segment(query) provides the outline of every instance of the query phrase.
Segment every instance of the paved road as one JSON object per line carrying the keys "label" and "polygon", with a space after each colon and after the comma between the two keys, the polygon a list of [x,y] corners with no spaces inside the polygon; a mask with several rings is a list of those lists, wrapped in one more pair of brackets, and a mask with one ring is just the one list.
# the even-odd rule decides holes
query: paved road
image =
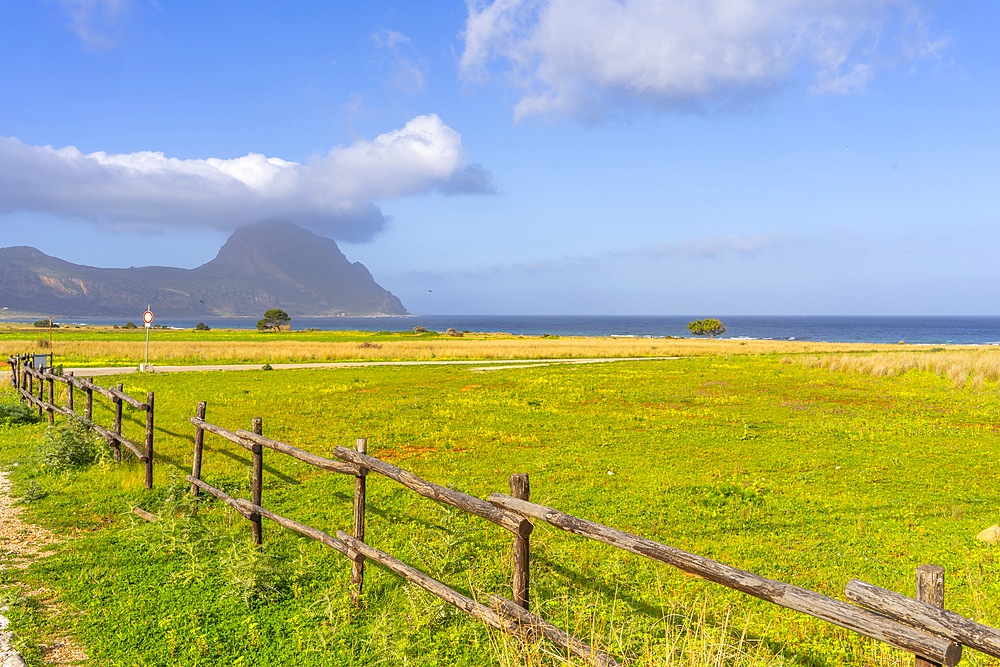
{"label": "paved road", "polygon": [[[483,371],[565,364],[584,364],[675,359],[679,357],[630,357],[624,358],[539,359],[475,360],[394,361],[357,361],[302,363],[279,363],[271,364],[272,369],[279,370],[317,368],[346,368],[388,366],[414,366],[455,365],[470,366],[472,370]],[[212,365],[154,366],[153,372],[157,373],[260,370],[263,364],[234,364],[232,365]],[[128,367],[76,368],[65,368],[63,372],[72,372],[76,375],[86,377],[135,373],[140,371],[136,366]]]}

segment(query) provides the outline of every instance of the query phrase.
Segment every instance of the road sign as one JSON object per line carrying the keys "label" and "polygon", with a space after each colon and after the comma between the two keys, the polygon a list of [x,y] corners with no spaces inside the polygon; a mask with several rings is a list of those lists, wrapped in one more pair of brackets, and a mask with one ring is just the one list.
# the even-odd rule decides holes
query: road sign
{"label": "road sign", "polygon": [[139,370],[146,370],[149,365],[149,335],[151,324],[154,318],[153,314],[149,306],[143,315],[143,319],[146,332],[146,364]]}

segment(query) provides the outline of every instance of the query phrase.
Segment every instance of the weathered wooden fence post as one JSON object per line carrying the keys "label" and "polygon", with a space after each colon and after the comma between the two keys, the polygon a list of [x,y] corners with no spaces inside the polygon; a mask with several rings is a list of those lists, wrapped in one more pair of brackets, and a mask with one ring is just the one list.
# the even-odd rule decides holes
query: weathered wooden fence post
{"label": "weathered wooden fence post", "polygon": [[48,396],[48,407],[46,409],[48,413],[48,420],[50,425],[54,424],[55,419],[54,416],[55,413],[54,408],[54,385],[55,381],[51,369],[47,372]]}
{"label": "weathered wooden fence post", "polygon": [[[528,610],[529,592],[529,538],[515,535],[513,543],[512,572],[512,601],[517,605]],[[527,473],[517,473],[510,476],[509,481],[511,496],[525,501],[530,500],[530,490],[529,477]]]}
{"label": "weathered wooden fence post", "polygon": [[74,407],[74,381],[75,379],[72,371],[66,373],[67,381],[67,407],[70,412],[75,414]]}
{"label": "weathered wooden fence post", "polygon": [[[195,438],[195,443],[192,467],[192,477],[200,480],[202,461],[204,433],[204,429],[196,425]],[[197,404],[196,415],[198,419],[204,420],[206,415],[206,402],[202,401]],[[199,489],[195,483],[191,484],[191,493],[193,497],[198,497]]]}
{"label": "weathered wooden fence post", "polygon": [[[119,396],[115,396],[112,400],[115,405],[115,412],[114,431],[116,435],[121,436],[122,423],[123,401]],[[114,461],[121,461],[121,445],[119,439],[115,439],[113,444],[114,448]],[[123,392],[123,382],[116,385],[119,392]]]}
{"label": "weathered wooden fence post", "polygon": [[145,467],[145,481],[147,489],[152,489],[153,485],[153,466],[154,444],[154,392],[148,392],[146,402],[145,453],[146,458]]}
{"label": "weathered wooden fence post", "polygon": [[38,383],[38,416],[41,417],[43,416],[44,408],[43,409],[44,401],[44,394],[45,384],[44,379],[40,373],[37,375]]}
{"label": "weathered wooden fence post", "polygon": [[[944,569],[939,566],[926,564],[919,566],[916,570],[916,594],[915,599],[926,604],[940,608],[944,608]],[[940,667],[940,663],[930,661],[915,655],[915,667]]]}
{"label": "weathered wooden fence post", "polygon": [[[359,466],[359,472],[355,480],[355,487],[353,521],[353,536],[358,540],[363,542],[365,538],[365,517],[367,469]],[[352,582],[351,597],[353,603],[357,606],[363,586],[364,566],[364,556],[357,552],[352,562],[352,571],[351,578]],[[367,438],[358,438],[356,442],[356,450],[362,454],[367,454]]]}
{"label": "weathered wooden fence post", "polygon": [[[255,442],[251,448],[253,464],[252,481],[252,504],[260,507],[262,500],[262,474],[263,470],[262,453],[262,446]],[[258,546],[262,544],[262,520],[260,514],[254,512],[249,516],[252,523],[253,541]],[[262,418],[258,417],[253,419],[252,426],[253,434],[262,435]]]}
{"label": "weathered wooden fence post", "polygon": [[93,379],[90,378],[86,387],[86,396],[85,415],[89,427],[93,419],[93,392],[92,385]]}

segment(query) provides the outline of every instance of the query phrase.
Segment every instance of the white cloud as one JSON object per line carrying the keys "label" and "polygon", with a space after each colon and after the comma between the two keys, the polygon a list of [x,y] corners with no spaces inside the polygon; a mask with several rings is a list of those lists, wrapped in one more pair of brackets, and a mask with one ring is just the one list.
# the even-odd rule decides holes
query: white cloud
{"label": "white cloud", "polygon": [[374,33],[373,40],[376,45],[383,48],[394,49],[401,44],[410,44],[411,41],[409,37],[397,31],[385,28],[381,28]]}
{"label": "white cloud", "polygon": [[14,138],[0,138],[0,214],[31,211],[104,224],[131,227],[207,227],[226,230],[262,220],[282,219],[304,224],[343,240],[362,241],[371,239],[387,222],[376,202],[437,191],[448,193],[481,193],[494,191],[490,172],[467,161],[459,134],[434,114],[413,118],[404,127],[346,147],[338,147],[303,164],[253,153],[233,159],[178,159],[156,152],[113,154],[99,152],[85,154],[73,147],[30,146]]}
{"label": "white cloud", "polygon": [[426,85],[426,79],[423,67],[412,59],[405,57],[402,53],[403,47],[411,46],[411,38],[399,32],[385,28],[381,28],[374,33],[372,38],[375,45],[389,53],[390,59],[387,65],[390,72],[386,82],[394,91],[405,94],[414,94],[422,92]]}
{"label": "white cloud", "polygon": [[69,18],[72,30],[87,48],[97,51],[107,51],[118,45],[122,38],[125,23],[133,5],[133,0],[60,0],[61,5]]}
{"label": "white cloud", "polygon": [[[813,92],[852,93],[861,91],[875,76],[876,66],[887,60],[935,56],[944,44],[930,38],[915,0],[594,0],[467,0],[468,10],[460,68],[464,78],[478,82],[490,76],[493,66],[505,72],[524,93],[515,109],[516,116],[549,115],[600,116],[621,105],[637,102],[665,109],[714,107],[738,102],[744,95],[764,93],[801,75],[810,78]],[[899,34],[896,39],[883,39],[887,30]]]}

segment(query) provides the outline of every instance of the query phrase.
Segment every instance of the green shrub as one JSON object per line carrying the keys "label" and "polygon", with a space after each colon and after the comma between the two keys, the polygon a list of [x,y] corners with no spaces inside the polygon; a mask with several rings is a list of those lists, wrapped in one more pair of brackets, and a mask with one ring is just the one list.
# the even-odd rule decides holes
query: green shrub
{"label": "green shrub", "polygon": [[27,406],[20,403],[12,404],[0,404],[0,427],[21,426],[19,425],[31,424],[40,422],[42,418],[37,415],[37,413]]}
{"label": "green shrub", "polygon": [[72,419],[62,425],[50,427],[46,432],[44,441],[41,447],[42,467],[47,470],[64,471],[87,467],[93,464],[108,461],[110,457],[110,451],[104,440],[88,429],[81,420]]}

